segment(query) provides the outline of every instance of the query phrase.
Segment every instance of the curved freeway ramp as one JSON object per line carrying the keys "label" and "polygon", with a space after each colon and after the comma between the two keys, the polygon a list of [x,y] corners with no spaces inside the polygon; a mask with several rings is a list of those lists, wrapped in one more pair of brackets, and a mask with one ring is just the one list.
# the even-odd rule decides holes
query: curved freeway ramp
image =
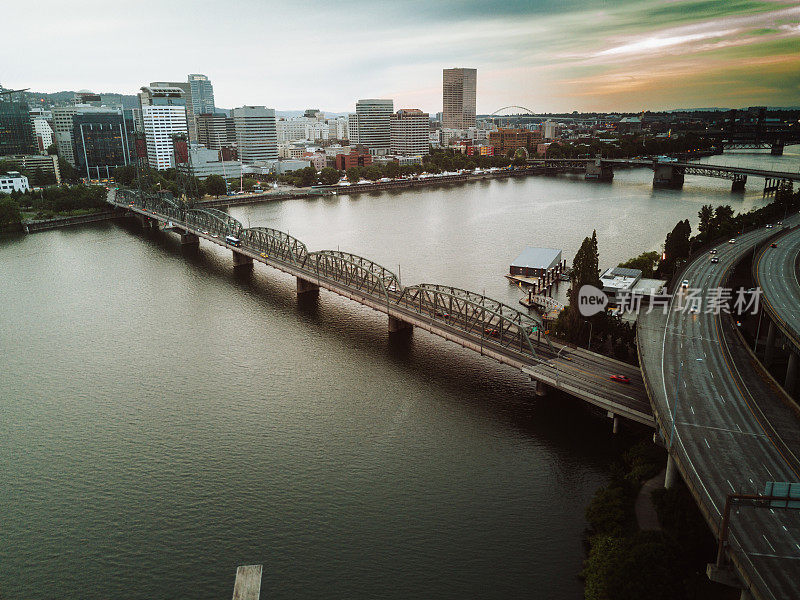
{"label": "curved freeway ramp", "polygon": [[793,342],[795,348],[800,349],[800,283],[798,279],[797,262],[800,255],[800,228],[796,228],[776,240],[776,248],[766,247],[757,256],[754,266],[754,275],[757,283],[763,292],[763,302],[768,313],[784,335]]}
{"label": "curved freeway ramp", "polygon": [[[690,311],[689,293],[680,289],[670,301],[669,310],[640,314],[637,332],[643,375],[660,434],[712,530],[718,537],[727,496],[732,493],[763,494],[766,481],[800,481],[800,436],[794,415],[755,368],[730,328],[730,320],[725,314],[715,314],[706,303],[696,312]],[[774,600],[800,598],[800,510],[742,506],[731,512],[728,554],[744,584],[756,598]],[[724,285],[732,267],[774,231],[762,228],[739,236],[735,243],[717,246],[718,263],[712,263],[708,254],[694,258],[680,278],[689,280],[689,289],[697,289],[704,300]],[[769,423],[785,422],[779,433]]]}

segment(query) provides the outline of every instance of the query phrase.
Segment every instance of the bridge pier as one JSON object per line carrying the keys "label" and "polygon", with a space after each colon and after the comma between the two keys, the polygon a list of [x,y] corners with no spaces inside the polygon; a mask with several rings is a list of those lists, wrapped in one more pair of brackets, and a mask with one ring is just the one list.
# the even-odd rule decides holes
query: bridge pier
{"label": "bridge pier", "polygon": [[319,295],[319,286],[316,284],[307,280],[297,277],[297,293],[298,297],[303,296],[315,296]]}
{"label": "bridge pier", "polygon": [[743,175],[735,174],[732,183],[731,188],[731,192],[744,191],[747,179],[747,175]]}
{"label": "bridge pier", "polygon": [[671,454],[668,454],[665,476],[664,487],[665,489],[669,489],[673,487],[675,481],[676,473],[676,467],[675,462]]}
{"label": "bridge pier", "polygon": [[608,410],[607,415],[612,421],[612,433],[617,434],[619,430],[619,416],[614,413]]}
{"label": "bridge pier", "polygon": [[181,243],[182,247],[189,248],[199,248],[199,236],[189,232],[181,232]]}
{"label": "bridge pier", "polygon": [[776,156],[782,156],[784,151],[784,143],[780,142],[776,143],[771,146],[771,155]]}
{"label": "bridge pier", "polygon": [[764,361],[764,366],[768,367],[771,365],[774,352],[775,340],[775,331],[776,329],[774,323],[770,320],[765,348]]}
{"label": "bridge pier", "polygon": [[252,257],[245,255],[234,250],[232,251],[233,259],[233,265],[235,271],[243,271],[252,270],[253,266],[253,261]]}
{"label": "bridge pier", "polygon": [[793,395],[795,390],[797,375],[798,358],[796,349],[791,349],[789,355],[784,384],[784,388],[788,394]]}
{"label": "bridge pier", "polygon": [[587,162],[586,165],[585,180],[612,181],[614,176],[613,168],[610,164],[604,163],[599,160],[592,162]]}
{"label": "bridge pier", "polygon": [[653,186],[666,188],[677,189],[682,188],[684,181],[684,173],[682,169],[674,167],[668,164],[655,164],[654,170]]}
{"label": "bridge pier", "polygon": [[413,329],[413,325],[407,322],[397,318],[390,315],[388,318],[388,327],[389,333],[397,333],[405,331],[410,331]]}

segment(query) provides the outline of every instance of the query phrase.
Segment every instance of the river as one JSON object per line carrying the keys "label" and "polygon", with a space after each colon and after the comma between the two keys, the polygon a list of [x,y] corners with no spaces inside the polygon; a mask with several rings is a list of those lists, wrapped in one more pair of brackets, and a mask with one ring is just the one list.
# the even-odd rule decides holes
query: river
{"label": "river", "polygon": [[[143,232],[131,224],[105,223],[0,239],[0,517],[0,598],[229,598],[237,564],[264,563],[262,598],[504,598],[518,594],[558,600],[580,598],[585,504],[609,476],[608,463],[616,448],[609,421],[563,395],[535,398],[525,379],[510,369],[418,330],[407,341],[388,339],[385,316],[323,291],[317,301],[296,303],[293,279],[259,264],[250,276],[233,275],[228,252],[204,242],[196,255],[184,256],[174,233]],[[443,283],[482,292],[516,306],[520,292],[502,277],[525,244],[561,248],[569,262],[585,236],[597,229],[602,267],[659,247],[677,219],[689,218],[694,226],[701,204],[730,204],[738,211],[761,205],[762,182],[751,178],[746,193],[731,194],[729,181],[687,176],[683,190],[653,190],[649,170],[619,170],[613,183],[586,182],[576,176],[509,179],[382,193],[293,200],[230,209],[246,225],[280,228],[305,241],[310,250],[338,248],[362,255],[401,273],[402,283]],[[779,158],[761,154],[727,154],[704,162],[799,170],[800,150],[795,145]]]}

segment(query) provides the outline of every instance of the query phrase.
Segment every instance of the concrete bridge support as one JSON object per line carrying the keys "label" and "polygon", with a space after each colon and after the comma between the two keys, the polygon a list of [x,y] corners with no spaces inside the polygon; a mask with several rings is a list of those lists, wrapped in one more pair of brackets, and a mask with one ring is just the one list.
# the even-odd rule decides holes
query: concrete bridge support
{"label": "concrete bridge support", "polygon": [[776,143],[771,146],[771,155],[775,156],[779,156],[783,155],[784,149],[784,144],[781,142],[777,143]]}
{"label": "concrete bridge support", "polygon": [[397,333],[407,331],[411,331],[414,326],[407,322],[397,318],[390,316],[388,318],[388,327],[389,333]]}
{"label": "concrete bridge support", "polygon": [[676,189],[682,188],[684,181],[684,172],[680,169],[667,164],[655,164],[654,171],[653,186]]}
{"label": "concrete bridge support", "polygon": [[253,266],[253,261],[252,257],[246,255],[238,252],[234,250],[233,252],[232,250],[234,271],[243,271],[252,270]]}
{"label": "concrete bridge support", "polygon": [[743,175],[735,174],[732,182],[731,189],[732,192],[740,191],[744,191],[747,179],[747,175]]}
{"label": "concrete bridge support", "polygon": [[316,284],[307,280],[297,277],[297,293],[298,297],[303,296],[319,296],[319,286]]}
{"label": "concrete bridge support", "polygon": [[158,224],[156,220],[146,216],[138,213],[134,213],[136,219],[140,224],[143,229],[149,229],[154,227],[157,228]]}
{"label": "concrete bridge support", "polygon": [[617,434],[619,430],[620,421],[619,416],[612,412],[608,410],[607,415],[612,421],[612,433]]}
{"label": "concrete bridge support", "polygon": [[767,337],[765,349],[764,360],[764,364],[767,368],[771,365],[774,353],[775,339],[776,328],[773,322],[770,320]]}
{"label": "concrete bridge support", "polygon": [[185,232],[181,232],[181,243],[182,247],[187,248],[199,248],[199,237],[193,233]]}
{"label": "concrete bridge support", "polygon": [[798,358],[797,351],[791,348],[789,355],[784,385],[784,388],[789,395],[794,395],[796,384],[797,376]]}
{"label": "concrete bridge support", "polygon": [[610,164],[606,164],[599,160],[594,162],[590,162],[586,164],[585,180],[612,181],[614,176],[613,168]]}
{"label": "concrete bridge support", "polygon": [[676,465],[674,460],[671,454],[668,454],[668,458],[666,468],[664,486],[665,489],[669,489],[674,486],[677,470]]}

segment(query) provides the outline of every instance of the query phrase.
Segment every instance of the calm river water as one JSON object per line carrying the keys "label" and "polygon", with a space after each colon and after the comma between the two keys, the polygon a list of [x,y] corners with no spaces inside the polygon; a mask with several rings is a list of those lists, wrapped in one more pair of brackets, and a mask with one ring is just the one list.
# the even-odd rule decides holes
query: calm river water
{"label": "calm river water", "polygon": [[[143,233],[132,225],[108,223],[0,239],[0,598],[106,598],[229,598],[237,564],[264,563],[262,598],[506,598],[517,594],[557,600],[581,597],[583,509],[596,488],[606,482],[614,443],[608,420],[565,397],[535,398],[525,379],[513,371],[420,331],[407,341],[389,340],[384,316],[324,292],[316,302],[297,304],[292,278],[258,264],[252,276],[234,276],[229,253],[204,242],[197,256],[184,256],[174,233]],[[569,262],[584,237],[597,229],[603,267],[659,246],[678,218],[696,222],[700,205],[731,203],[737,211],[760,205],[762,182],[751,178],[746,194],[731,194],[729,181],[688,177],[683,191],[652,190],[650,170],[619,171],[613,184],[588,183],[577,177],[534,177],[398,192],[287,201],[230,210],[243,223],[287,230],[314,250],[339,247],[401,271],[402,283],[443,283],[482,292],[515,305],[520,294],[502,276],[525,244],[561,248]],[[753,154],[727,155],[706,160],[798,171],[800,151],[794,146],[782,158]]]}

